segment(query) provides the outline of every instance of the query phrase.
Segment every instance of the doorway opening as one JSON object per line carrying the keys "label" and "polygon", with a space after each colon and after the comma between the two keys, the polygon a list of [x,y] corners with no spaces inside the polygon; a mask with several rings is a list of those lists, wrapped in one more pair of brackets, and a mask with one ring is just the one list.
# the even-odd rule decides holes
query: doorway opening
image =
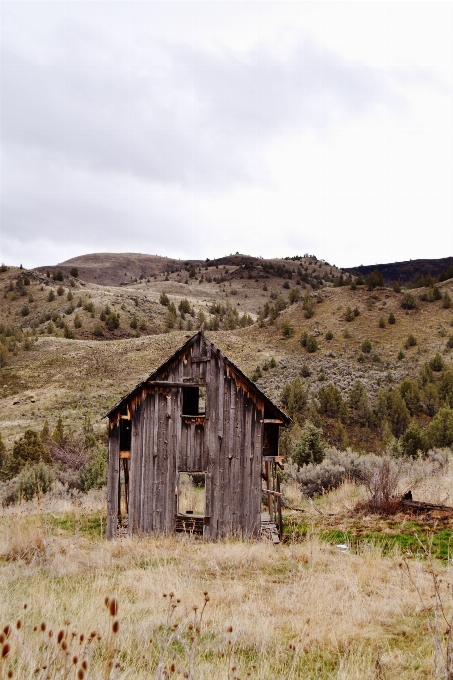
{"label": "doorway opening", "polygon": [[177,509],[178,515],[183,515],[203,517],[205,514],[206,490],[206,476],[204,472],[180,472],[178,475],[177,497],[178,501],[178,507]]}

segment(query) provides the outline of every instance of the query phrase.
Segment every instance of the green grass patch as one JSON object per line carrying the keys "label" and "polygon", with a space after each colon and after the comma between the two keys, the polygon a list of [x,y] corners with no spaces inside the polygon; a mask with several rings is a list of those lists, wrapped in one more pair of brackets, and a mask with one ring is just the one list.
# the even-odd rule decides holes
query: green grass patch
{"label": "green grass patch", "polygon": [[372,544],[380,548],[385,556],[398,548],[403,554],[410,553],[422,558],[426,555],[426,550],[431,553],[432,557],[445,562],[453,555],[453,531],[449,528],[432,526],[412,520],[403,523],[387,522],[381,518],[376,521],[384,531],[374,528],[367,528],[361,522],[353,523],[346,530],[326,527],[325,522],[322,526],[288,518],[284,526],[283,541],[288,543],[294,540],[298,541],[312,534],[331,545],[348,544],[352,550],[357,551],[365,544]]}
{"label": "green grass patch", "polygon": [[102,521],[102,537],[105,538],[106,526],[106,511],[98,512],[97,511],[80,513],[67,512],[57,516],[50,516],[51,526],[54,532],[58,531],[68,535],[74,535],[78,533],[79,535],[90,538],[94,540],[99,540],[101,535],[101,519]]}

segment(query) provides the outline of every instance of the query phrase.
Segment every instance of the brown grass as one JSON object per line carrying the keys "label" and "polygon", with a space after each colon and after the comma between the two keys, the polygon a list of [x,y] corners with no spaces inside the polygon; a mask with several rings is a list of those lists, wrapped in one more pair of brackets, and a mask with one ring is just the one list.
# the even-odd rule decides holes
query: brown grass
{"label": "brown grass", "polygon": [[[30,678],[35,662],[49,658],[52,643],[33,627],[45,622],[47,630],[58,631],[69,620],[67,629],[87,638],[93,629],[102,636],[90,658],[91,678],[104,678],[106,659],[119,663],[111,678],[155,678],[158,668],[176,663],[174,677],[182,677],[191,662],[195,679],[254,677],[258,679],[392,678],[407,679],[433,677],[433,641],[424,628],[431,615],[422,605],[414,586],[400,568],[401,556],[396,552],[385,557],[373,546],[365,545],[355,554],[344,554],[335,547],[319,541],[314,531],[302,543],[273,546],[266,543],[227,542],[210,544],[172,538],[134,538],[110,542],[52,530],[52,520],[61,516],[53,509],[40,508],[27,515],[10,514],[1,518],[0,563],[2,585],[2,625],[23,618],[20,637],[15,632],[11,660],[18,659],[17,677]],[[428,603],[432,594],[432,579],[423,562],[414,561],[409,567],[415,583]],[[203,606],[204,593],[210,593],[193,654],[193,606]],[[106,596],[119,599],[118,634],[109,631],[113,621],[103,603]],[[351,501],[352,488],[343,488],[332,494],[332,505]],[[169,622],[169,597],[173,591],[176,606]],[[435,565],[440,578],[447,578],[447,568]],[[88,510],[72,508],[81,521]],[[376,670],[377,659],[383,673],[380,677]],[[28,604],[25,619],[22,615],[24,602]],[[447,581],[440,586],[445,597]],[[323,510],[329,507],[325,496]]]}

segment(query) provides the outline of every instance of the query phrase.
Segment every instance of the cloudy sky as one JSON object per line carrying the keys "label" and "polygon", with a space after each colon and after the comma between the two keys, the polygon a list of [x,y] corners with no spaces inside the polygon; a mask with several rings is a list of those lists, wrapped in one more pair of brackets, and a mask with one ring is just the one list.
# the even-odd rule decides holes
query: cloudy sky
{"label": "cloudy sky", "polygon": [[89,252],[141,252],[185,258],[211,258],[237,251],[265,257],[310,253],[342,266],[453,255],[453,231],[450,218],[452,125],[453,2],[329,2],[213,0],[195,1],[1,1],[1,93],[0,260],[30,267],[51,264]]}

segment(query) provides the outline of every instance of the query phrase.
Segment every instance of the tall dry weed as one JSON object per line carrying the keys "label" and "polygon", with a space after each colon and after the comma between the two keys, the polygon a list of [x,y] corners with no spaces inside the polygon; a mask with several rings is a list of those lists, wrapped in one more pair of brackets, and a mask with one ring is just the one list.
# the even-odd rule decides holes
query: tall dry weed
{"label": "tall dry weed", "polygon": [[48,548],[48,541],[46,537],[45,531],[41,525],[31,524],[27,524],[23,522],[17,522],[3,538],[0,545],[0,557],[9,561],[21,560],[28,563],[45,558]]}

